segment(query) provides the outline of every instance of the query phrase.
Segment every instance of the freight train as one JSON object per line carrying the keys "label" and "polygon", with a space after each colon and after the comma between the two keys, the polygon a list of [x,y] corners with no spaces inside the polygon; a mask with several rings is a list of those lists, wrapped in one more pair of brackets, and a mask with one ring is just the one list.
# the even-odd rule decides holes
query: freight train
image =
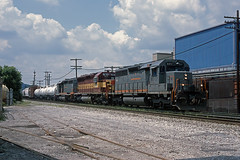
{"label": "freight train", "polygon": [[28,97],[42,99],[49,99],[61,101],[66,101],[90,103],[116,105],[139,106],[150,106],[158,108],[168,108],[182,110],[204,110],[206,101],[205,90],[197,89],[193,84],[192,74],[189,70],[189,66],[186,62],[182,60],[165,59],[151,62],[137,64],[123,67],[113,72],[102,72],[83,75],[77,78],[66,79],[56,85],[42,88],[37,88],[34,86],[35,91],[33,93],[31,89],[31,93]]}
{"label": "freight train", "polygon": [[8,96],[9,90],[6,85],[2,85],[2,101],[6,103],[7,103],[7,98]]}

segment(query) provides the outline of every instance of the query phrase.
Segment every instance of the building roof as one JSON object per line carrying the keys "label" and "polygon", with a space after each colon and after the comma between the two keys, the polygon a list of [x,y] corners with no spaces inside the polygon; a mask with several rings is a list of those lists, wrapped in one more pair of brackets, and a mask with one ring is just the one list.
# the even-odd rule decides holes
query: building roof
{"label": "building roof", "polygon": [[204,32],[217,28],[222,27],[226,25],[229,25],[227,24],[222,24],[209,28],[202,30],[201,30],[197,32],[192,33],[179,37],[174,39],[176,40],[190,36],[195,35],[193,34],[198,34],[202,32]]}

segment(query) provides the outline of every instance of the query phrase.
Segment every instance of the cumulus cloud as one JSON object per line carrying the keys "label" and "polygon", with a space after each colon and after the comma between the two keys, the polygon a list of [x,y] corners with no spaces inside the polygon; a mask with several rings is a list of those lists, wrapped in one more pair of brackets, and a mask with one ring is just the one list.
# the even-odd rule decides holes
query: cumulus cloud
{"label": "cumulus cloud", "polygon": [[27,39],[28,37],[31,41],[36,37],[41,37],[46,40],[49,41],[53,39],[55,39],[63,37],[65,33],[65,29],[56,21],[52,19],[48,19],[44,18],[40,15],[38,15],[30,13],[26,15],[26,20],[28,20],[31,22],[29,27],[31,27],[30,31],[30,33],[28,29],[28,34]]}
{"label": "cumulus cloud", "polygon": [[42,15],[30,13],[31,14],[23,14],[20,10],[13,6],[13,5],[12,1],[8,0],[4,0],[0,2],[0,30],[5,31],[13,31],[17,32],[19,36],[20,36],[24,39],[30,42],[37,42],[40,40],[45,40],[49,41],[64,36],[65,30],[61,25],[61,24],[56,21],[52,19],[47,19],[42,17]]}
{"label": "cumulus cloud", "polygon": [[[129,36],[125,30],[119,30],[114,33],[110,33],[101,28],[100,24],[93,23],[86,27],[78,26],[76,28],[66,31],[61,24],[53,19],[48,19],[39,14],[30,13],[26,14],[22,13],[18,8],[14,7],[12,0],[4,0],[0,2],[0,32],[7,34],[12,32],[14,37],[7,40],[1,40],[0,53],[8,48],[12,47],[11,53],[9,50],[5,63],[10,63],[7,65],[15,65],[22,70],[26,70],[32,68],[25,66],[29,65],[44,69],[50,68],[53,70],[58,71],[60,66],[66,66],[61,64],[70,63],[68,59],[77,57],[83,59],[82,63],[88,68],[101,68],[105,65],[114,65],[127,64],[131,63],[132,59],[128,57],[128,52],[133,52],[139,41],[138,38]],[[9,44],[15,44],[10,46]],[[66,57],[64,58],[58,58],[60,57]]]}
{"label": "cumulus cloud", "polygon": [[8,48],[11,48],[11,45],[9,45],[7,40],[4,40],[0,39],[0,51],[3,51]]}
{"label": "cumulus cloud", "polygon": [[[102,29],[99,24],[94,23],[83,29],[81,26],[79,26],[67,32],[67,38],[63,39],[63,44],[64,44],[66,48],[70,49],[76,52],[78,51],[81,52],[87,52],[92,55],[98,54],[99,55],[107,56],[112,57],[112,55],[122,49],[133,49],[139,39],[137,38],[133,38],[127,35],[127,33],[123,30],[118,31],[112,34]],[[102,51],[107,51],[108,49],[108,52],[104,52]],[[118,56],[121,57],[121,55]]]}
{"label": "cumulus cloud", "polygon": [[205,13],[206,7],[197,0],[163,0],[159,1],[153,0],[119,0],[119,4],[113,7],[113,12],[115,16],[119,19],[120,23],[120,27],[127,32],[131,32],[133,36],[138,37],[142,40],[140,44],[142,49],[147,49],[147,47],[154,48],[161,45],[166,47],[161,48],[164,50],[168,49],[171,50],[172,48],[174,36],[187,33],[187,32],[197,30],[202,27],[198,22],[198,18],[204,11]]}
{"label": "cumulus cloud", "polygon": [[115,5],[112,10],[115,17],[119,20],[120,24],[120,28],[132,36],[137,37],[141,40],[139,44],[139,49],[144,50],[150,49],[155,49],[166,50],[171,51],[174,45],[174,38],[198,31],[206,28],[215,26],[224,23],[224,19],[223,18],[225,14],[233,15],[236,10],[240,7],[240,5],[237,0],[231,0],[227,2],[223,0],[219,0],[216,4],[216,1],[212,0],[205,1],[201,0],[160,0],[162,1],[154,0],[119,0],[119,4]]}
{"label": "cumulus cloud", "polygon": [[[174,38],[220,24],[224,22],[223,16],[228,15],[230,16],[235,15],[236,9],[240,8],[240,3],[236,0],[218,0],[217,4],[215,0],[202,1],[204,0],[117,0],[120,2],[115,5],[111,4],[113,16],[119,21],[119,29],[113,33],[108,32],[97,23],[93,23],[85,27],[80,25],[67,31],[57,20],[44,18],[41,14],[27,13],[26,14],[14,6],[12,0],[0,0],[0,52],[9,55],[0,60],[1,64],[12,65],[16,65],[24,74],[24,80],[33,77],[30,73],[28,78],[26,73],[37,68],[42,71],[49,69],[54,73],[59,73],[59,77],[69,71],[70,58],[82,58],[81,65],[86,68],[101,68],[106,65],[127,65],[151,60],[152,53],[157,52],[171,52],[174,46]],[[36,0],[51,5],[60,5],[59,0]]]}

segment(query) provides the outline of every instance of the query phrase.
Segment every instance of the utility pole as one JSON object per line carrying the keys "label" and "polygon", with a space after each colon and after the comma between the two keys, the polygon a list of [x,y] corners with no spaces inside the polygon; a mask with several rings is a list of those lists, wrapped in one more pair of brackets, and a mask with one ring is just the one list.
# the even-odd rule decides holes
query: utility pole
{"label": "utility pole", "polygon": [[3,80],[0,76],[0,113],[4,112],[3,111],[2,102],[2,86]]}
{"label": "utility pole", "polygon": [[33,85],[37,84],[36,83],[36,74],[35,69],[33,73],[34,73],[33,81]]}
{"label": "utility pole", "polygon": [[72,69],[75,69],[76,73],[76,80],[77,78],[77,71],[78,69],[82,69],[82,66],[78,66],[77,63],[78,60],[82,60],[83,59],[79,59],[75,58],[77,59],[70,59],[71,61],[75,61],[75,66],[71,66]]}
{"label": "utility pole", "polygon": [[43,84],[43,80],[38,80],[38,86],[41,86]]}
{"label": "utility pole", "polygon": [[237,10],[237,16],[235,17],[224,16],[224,18],[230,18],[234,20],[232,21],[225,21],[225,23],[230,24],[228,23],[233,24],[236,26],[234,27],[228,27],[231,29],[235,29],[237,42],[236,41],[237,45],[236,43],[237,57],[237,74],[236,72],[237,76],[236,74],[237,78],[236,80],[237,82],[237,110],[239,114],[240,112],[240,93],[239,88],[240,90],[239,81],[239,10]]}
{"label": "utility pole", "polygon": [[50,81],[51,75],[50,76],[51,72],[49,71],[45,71],[45,86],[49,86],[50,85]]}
{"label": "utility pole", "polygon": [[117,66],[110,66],[108,67],[103,67],[106,68],[110,68],[112,73],[113,71],[114,73],[114,69],[119,69],[121,67]]}

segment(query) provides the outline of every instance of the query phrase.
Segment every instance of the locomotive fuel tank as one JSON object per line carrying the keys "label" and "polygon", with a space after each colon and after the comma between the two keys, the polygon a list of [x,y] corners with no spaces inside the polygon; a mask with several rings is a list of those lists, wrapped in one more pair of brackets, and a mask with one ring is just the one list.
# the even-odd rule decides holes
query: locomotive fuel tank
{"label": "locomotive fuel tank", "polygon": [[92,97],[90,96],[82,96],[81,99],[84,103],[92,103]]}
{"label": "locomotive fuel tank", "polygon": [[123,97],[123,101],[125,105],[132,105],[143,106],[147,106],[148,105],[148,101],[147,101],[146,97]]}

